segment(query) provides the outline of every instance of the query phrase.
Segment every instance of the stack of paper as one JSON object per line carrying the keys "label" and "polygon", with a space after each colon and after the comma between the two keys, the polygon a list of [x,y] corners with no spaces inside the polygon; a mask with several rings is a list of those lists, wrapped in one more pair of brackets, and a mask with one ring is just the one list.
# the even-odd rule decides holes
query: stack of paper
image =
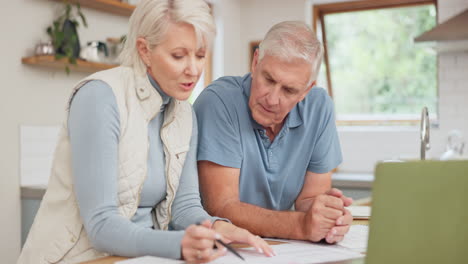
{"label": "stack of paper", "polygon": [[143,257],[135,258],[127,260],[119,261],[115,262],[115,264],[184,264],[185,262],[183,261],[157,257],[149,256],[145,256]]}
{"label": "stack of paper", "polygon": [[350,206],[346,208],[351,212],[351,213],[354,219],[369,219],[371,214],[371,207],[369,206]]}

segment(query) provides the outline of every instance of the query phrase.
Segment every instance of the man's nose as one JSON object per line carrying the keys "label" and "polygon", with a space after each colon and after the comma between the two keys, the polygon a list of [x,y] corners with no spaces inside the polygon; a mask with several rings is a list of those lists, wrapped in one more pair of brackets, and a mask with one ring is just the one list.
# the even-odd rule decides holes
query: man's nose
{"label": "man's nose", "polygon": [[279,87],[274,87],[269,93],[266,98],[267,104],[270,106],[274,106],[279,104]]}

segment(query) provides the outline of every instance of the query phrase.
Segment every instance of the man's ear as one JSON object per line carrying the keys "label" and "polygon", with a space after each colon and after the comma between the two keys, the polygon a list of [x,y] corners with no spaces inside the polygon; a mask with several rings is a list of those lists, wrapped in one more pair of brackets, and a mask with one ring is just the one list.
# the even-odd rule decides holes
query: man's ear
{"label": "man's ear", "polygon": [[316,81],[313,81],[307,89],[308,89],[309,92],[312,88],[313,87],[316,85]]}
{"label": "man's ear", "polygon": [[151,62],[150,57],[150,51],[148,45],[148,43],[146,39],[142,37],[138,37],[136,41],[136,47],[139,55],[142,60],[147,67],[150,67]]}
{"label": "man's ear", "polygon": [[251,73],[253,74],[256,68],[258,62],[259,50],[258,48],[257,48],[254,53],[253,59],[252,60],[251,69]]}
{"label": "man's ear", "polygon": [[310,91],[316,84],[316,81],[313,81],[306,89],[306,90],[303,95],[302,94],[301,101],[302,101]]}

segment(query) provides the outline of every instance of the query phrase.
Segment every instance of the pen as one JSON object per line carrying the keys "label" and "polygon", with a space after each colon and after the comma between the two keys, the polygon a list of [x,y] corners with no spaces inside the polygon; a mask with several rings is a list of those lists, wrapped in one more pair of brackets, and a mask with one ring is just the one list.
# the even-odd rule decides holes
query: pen
{"label": "pen", "polygon": [[[246,260],[233,248],[229,245],[224,242],[220,239],[215,239],[215,241],[219,243],[232,253],[244,261]],[[201,223],[199,222],[197,222],[196,225],[201,225]]]}

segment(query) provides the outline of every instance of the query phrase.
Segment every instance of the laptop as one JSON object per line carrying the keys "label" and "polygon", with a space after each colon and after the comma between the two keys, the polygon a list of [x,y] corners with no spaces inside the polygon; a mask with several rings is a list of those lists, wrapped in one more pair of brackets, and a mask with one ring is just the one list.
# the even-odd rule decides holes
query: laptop
{"label": "laptop", "polygon": [[418,161],[395,163],[379,163],[376,168],[372,194],[372,208],[369,232],[369,240],[365,264],[468,264],[468,160],[464,161]]}

